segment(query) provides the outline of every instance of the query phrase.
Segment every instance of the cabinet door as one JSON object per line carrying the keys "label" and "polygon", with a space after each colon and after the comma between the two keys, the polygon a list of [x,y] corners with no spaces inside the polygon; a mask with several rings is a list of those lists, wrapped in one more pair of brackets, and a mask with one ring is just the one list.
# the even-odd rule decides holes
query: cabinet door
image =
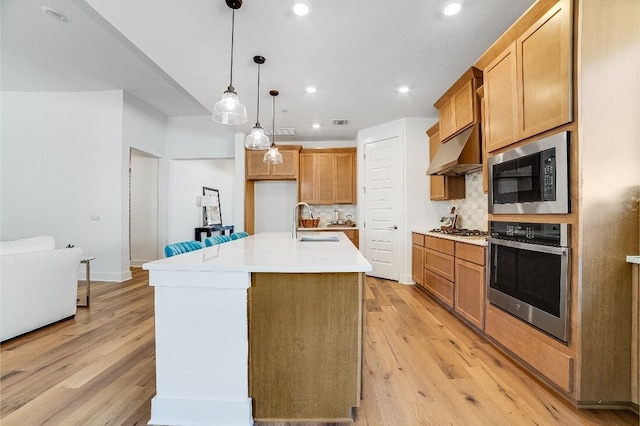
{"label": "cabinet door", "polygon": [[335,204],[355,204],[356,202],[355,164],[355,155],[352,153],[337,153],[335,156]]}
{"label": "cabinet door", "polygon": [[485,110],[484,135],[486,143],[486,151],[491,152],[515,142],[517,138],[518,119],[517,96],[516,47],[515,42],[492,62],[484,71],[484,100]]}
{"label": "cabinet door", "polygon": [[334,162],[335,158],[335,154],[331,153],[317,153],[315,160],[315,182],[316,204],[334,204],[335,196],[335,166]]}
{"label": "cabinet door", "polygon": [[412,244],[412,279],[418,284],[422,286],[423,285],[424,263],[424,248],[416,244]]}
{"label": "cabinet door", "polygon": [[[446,196],[444,189],[445,185],[444,182],[445,176],[430,176],[430,200],[444,200]],[[432,134],[429,139],[429,145],[430,161],[432,161],[435,156],[438,149],[440,145],[440,131]]]}
{"label": "cabinet door", "polygon": [[316,203],[315,192],[315,155],[302,153],[299,157],[300,163],[300,169],[298,185],[299,185],[299,201],[315,204]]}
{"label": "cabinet door", "polygon": [[473,80],[469,80],[459,91],[454,94],[452,98],[454,125],[454,133],[466,127],[475,122],[474,105],[475,94],[473,88]]}
{"label": "cabinet door", "polygon": [[265,151],[245,150],[246,164],[246,175],[247,179],[265,179],[269,178],[271,170],[270,168],[270,164],[263,162]]}
{"label": "cabinet door", "polygon": [[280,149],[283,159],[283,163],[275,165],[271,165],[271,176],[278,179],[282,179],[287,178],[296,179],[297,175],[298,166],[299,158],[299,152],[296,150],[284,150]]}
{"label": "cabinet door", "polygon": [[572,56],[572,20],[571,1],[562,0],[545,15],[516,41],[520,67],[518,87],[519,128],[519,140],[572,121],[572,109],[571,70]]}
{"label": "cabinet door", "polygon": [[451,101],[450,101],[445,104],[439,110],[440,137],[440,140],[444,140],[455,133],[455,122],[453,105]]}
{"label": "cabinet door", "polygon": [[485,267],[460,259],[456,259],[455,302],[455,311],[465,318],[481,330],[484,326],[485,282]]}

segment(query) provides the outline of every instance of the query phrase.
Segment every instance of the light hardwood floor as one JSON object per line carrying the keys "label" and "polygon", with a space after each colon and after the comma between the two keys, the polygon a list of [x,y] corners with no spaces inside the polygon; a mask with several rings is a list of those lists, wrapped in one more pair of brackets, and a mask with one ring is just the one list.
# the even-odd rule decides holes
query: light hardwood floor
{"label": "light hardwood floor", "polygon": [[[356,414],[355,425],[410,426],[419,425],[638,425],[638,416],[628,411],[576,410],[540,384],[418,289],[384,280],[367,278],[367,302],[364,399]],[[150,400],[155,392],[153,288],[148,286],[147,272],[134,268],[132,280],[121,284],[93,282],[91,307],[79,308],[75,319],[59,323],[0,344],[1,425],[144,425],[150,419]]]}

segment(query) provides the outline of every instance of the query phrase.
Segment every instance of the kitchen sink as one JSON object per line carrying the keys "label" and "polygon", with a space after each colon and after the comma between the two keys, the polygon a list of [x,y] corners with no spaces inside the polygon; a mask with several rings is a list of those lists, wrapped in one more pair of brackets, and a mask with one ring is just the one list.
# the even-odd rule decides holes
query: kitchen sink
{"label": "kitchen sink", "polygon": [[300,240],[298,241],[305,242],[338,242],[339,240],[337,236],[333,235],[321,235],[315,234],[313,235],[304,235],[298,239]]}

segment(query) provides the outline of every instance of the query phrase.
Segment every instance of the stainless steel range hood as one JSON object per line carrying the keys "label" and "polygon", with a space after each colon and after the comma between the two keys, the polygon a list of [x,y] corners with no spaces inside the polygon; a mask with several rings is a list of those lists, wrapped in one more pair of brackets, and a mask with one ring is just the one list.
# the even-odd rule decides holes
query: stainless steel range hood
{"label": "stainless steel range hood", "polygon": [[427,175],[441,175],[452,176],[463,175],[469,172],[480,169],[482,166],[480,128],[480,124],[475,125],[446,141],[441,143],[427,171]]}

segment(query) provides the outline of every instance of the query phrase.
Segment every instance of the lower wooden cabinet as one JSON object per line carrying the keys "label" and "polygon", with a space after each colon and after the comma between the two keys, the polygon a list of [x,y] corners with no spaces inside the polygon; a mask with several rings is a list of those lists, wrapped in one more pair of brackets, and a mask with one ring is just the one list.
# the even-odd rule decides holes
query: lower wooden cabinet
{"label": "lower wooden cabinet", "polygon": [[339,232],[343,232],[349,238],[356,248],[359,248],[359,231],[358,229],[354,229],[352,230],[342,230]]}
{"label": "lower wooden cabinet", "polygon": [[423,286],[424,280],[424,235],[417,233],[412,233],[412,278],[418,285]]}
{"label": "lower wooden cabinet", "polygon": [[480,265],[457,258],[456,263],[455,302],[455,311],[481,330],[484,326],[485,290],[485,267]]}
{"label": "lower wooden cabinet", "polygon": [[[485,306],[485,247],[477,245],[413,233],[412,238],[413,243],[412,248],[412,273],[414,281],[442,303],[452,309],[459,317],[464,318],[467,322],[481,330],[484,330]],[[422,275],[417,269],[423,266]]]}

